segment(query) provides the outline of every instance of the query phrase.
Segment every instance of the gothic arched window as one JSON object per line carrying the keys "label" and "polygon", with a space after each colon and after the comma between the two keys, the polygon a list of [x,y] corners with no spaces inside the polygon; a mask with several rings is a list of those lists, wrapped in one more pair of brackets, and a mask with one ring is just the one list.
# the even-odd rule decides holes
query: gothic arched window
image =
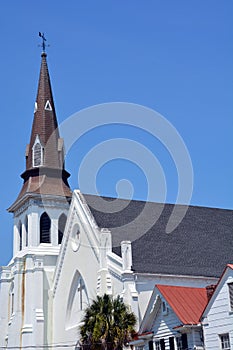
{"label": "gothic arched window", "polygon": [[19,250],[22,250],[22,224],[20,220],[18,228],[19,236]]}
{"label": "gothic arched window", "polygon": [[51,220],[46,212],[45,212],[41,215],[40,222],[40,243],[50,243]]}
{"label": "gothic arched window", "polygon": [[60,218],[59,216],[58,227],[58,244],[61,244],[65,228],[67,218],[65,214],[61,214]]}

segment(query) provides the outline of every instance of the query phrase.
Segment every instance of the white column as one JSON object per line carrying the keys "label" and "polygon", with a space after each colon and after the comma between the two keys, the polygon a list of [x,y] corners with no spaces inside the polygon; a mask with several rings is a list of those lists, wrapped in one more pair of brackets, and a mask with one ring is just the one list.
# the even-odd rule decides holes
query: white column
{"label": "white column", "polygon": [[9,322],[10,314],[11,310],[9,310],[9,304],[10,306],[9,299],[9,294],[11,282],[10,277],[10,270],[7,268],[1,270],[0,280],[1,284],[0,297],[0,347],[4,347],[5,345],[5,338],[7,334],[8,322]]}
{"label": "white column", "polygon": [[39,221],[39,214],[35,209],[35,207],[33,207],[29,215],[28,216],[28,243],[29,247],[36,246],[38,246],[40,242],[40,238]]}
{"label": "white column", "polygon": [[25,223],[26,222],[22,221],[22,248],[23,250],[26,246],[26,234]]}
{"label": "white column", "polygon": [[[33,271],[34,273],[34,264],[32,256],[28,255],[24,264],[24,273],[22,276],[22,299],[23,303],[22,308],[22,316],[23,326],[21,331],[22,337],[22,346],[28,346],[33,344],[33,328],[34,312],[33,314],[34,307],[33,303],[34,299],[34,285],[35,287]],[[36,288],[40,288],[39,284]]]}
{"label": "white column", "polygon": [[51,243],[53,246],[57,246],[58,244],[58,219],[51,218]]}
{"label": "white column", "polygon": [[14,221],[13,234],[14,235],[13,242],[13,255],[14,257],[17,253],[19,249],[19,234],[17,224],[16,218]]}
{"label": "white column", "polygon": [[100,251],[100,268],[98,272],[97,281],[97,294],[99,295],[108,294],[112,294],[112,284],[111,277],[108,271],[107,264],[107,253],[111,251],[112,244],[111,239],[111,232],[107,229],[102,228],[104,229],[101,229],[100,239],[100,243],[99,247]]}

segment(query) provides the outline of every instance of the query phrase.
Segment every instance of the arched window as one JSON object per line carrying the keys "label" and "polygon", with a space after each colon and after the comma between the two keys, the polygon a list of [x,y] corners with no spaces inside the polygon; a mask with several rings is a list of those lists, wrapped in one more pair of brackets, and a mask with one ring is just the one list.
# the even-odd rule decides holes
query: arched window
{"label": "arched window", "polygon": [[50,243],[50,235],[51,225],[51,221],[47,213],[44,212],[41,216],[40,221],[40,243]]}
{"label": "arched window", "polygon": [[67,218],[65,214],[61,214],[60,218],[59,216],[58,227],[58,244],[61,244],[65,228]]}
{"label": "arched window", "polygon": [[18,228],[19,236],[19,250],[22,250],[22,224],[20,220]]}
{"label": "arched window", "polygon": [[39,137],[37,134],[33,147],[32,146],[33,156],[33,167],[38,167],[43,165],[43,148],[40,141]]}
{"label": "arched window", "polygon": [[68,300],[66,315],[66,327],[69,328],[73,327],[78,325],[80,314],[89,304],[89,300],[84,280],[83,279],[78,270],[77,272],[77,269],[73,277],[69,293]]}
{"label": "arched window", "polygon": [[28,244],[28,216],[26,216],[25,221],[25,245],[27,248]]}

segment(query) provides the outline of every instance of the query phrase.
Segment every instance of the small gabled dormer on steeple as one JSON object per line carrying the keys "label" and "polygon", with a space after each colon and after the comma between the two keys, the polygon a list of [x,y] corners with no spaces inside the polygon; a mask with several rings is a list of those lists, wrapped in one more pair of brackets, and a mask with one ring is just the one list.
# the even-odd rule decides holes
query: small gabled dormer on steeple
{"label": "small gabled dormer on steeple", "polygon": [[[25,182],[15,202],[8,210],[14,213],[14,254],[28,246],[31,247],[49,243],[53,246],[60,244],[71,197],[71,191],[68,182],[69,173],[65,170],[64,159],[64,148],[63,141],[60,137],[55,109],[49,73],[47,63],[47,54],[44,52],[45,46],[43,46],[43,51],[41,55],[41,64],[38,88],[34,111],[34,115],[30,141],[26,148],[26,169],[21,176]],[[27,229],[24,223],[27,222]]]}

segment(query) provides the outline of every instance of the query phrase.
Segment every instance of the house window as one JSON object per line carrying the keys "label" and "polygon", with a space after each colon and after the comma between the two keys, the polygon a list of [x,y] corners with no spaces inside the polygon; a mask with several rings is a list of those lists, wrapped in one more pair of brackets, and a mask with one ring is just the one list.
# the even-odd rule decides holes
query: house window
{"label": "house window", "polygon": [[51,221],[47,213],[43,213],[41,216],[40,221],[40,243],[50,243],[50,237]]}
{"label": "house window", "polygon": [[167,315],[168,313],[168,307],[166,302],[164,300],[162,303],[162,313],[163,315]]}
{"label": "house window", "polygon": [[169,349],[171,350],[175,350],[175,346],[174,337],[169,337]]}
{"label": "house window", "polygon": [[60,218],[59,216],[58,229],[58,244],[61,244],[63,236],[66,223],[67,218],[65,214],[61,214]]}
{"label": "house window", "polygon": [[165,343],[164,339],[159,339],[161,340],[155,341],[155,350],[165,350]]}
{"label": "house window", "polygon": [[228,350],[230,350],[230,343],[229,334],[222,334],[221,336],[220,334],[221,348],[221,349]]}
{"label": "house window", "polygon": [[181,336],[176,338],[177,350],[186,350],[188,349],[187,334],[182,334]]}
{"label": "house window", "polygon": [[228,285],[229,291],[230,304],[230,308],[232,312],[233,310],[233,283],[229,283]]}
{"label": "house window", "polygon": [[153,343],[152,339],[151,341],[148,342],[148,344],[149,350],[154,350]]}
{"label": "house window", "polygon": [[177,346],[177,350],[182,350],[183,349],[182,345],[182,341],[181,337],[177,337],[176,340]]}

